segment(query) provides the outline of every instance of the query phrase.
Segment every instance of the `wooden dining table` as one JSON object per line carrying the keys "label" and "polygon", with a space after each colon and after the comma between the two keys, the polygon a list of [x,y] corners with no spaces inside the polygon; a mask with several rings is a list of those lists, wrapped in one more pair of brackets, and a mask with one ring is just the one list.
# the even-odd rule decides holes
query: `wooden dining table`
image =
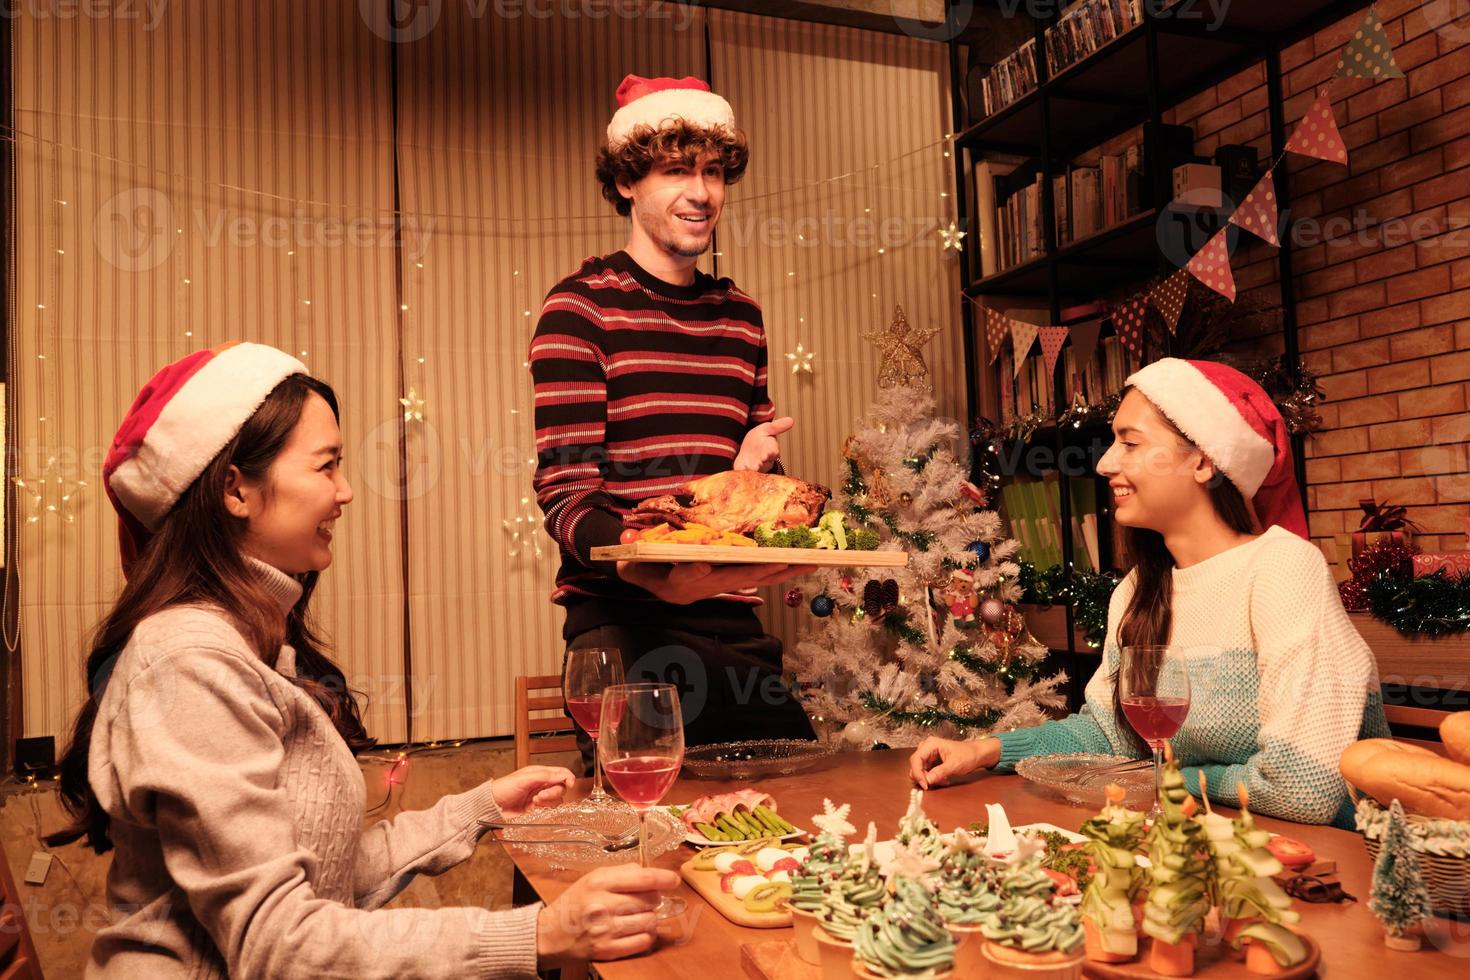
{"label": "wooden dining table", "polygon": [[[1261,827],[1306,842],[1321,860],[1335,861],[1341,887],[1358,900],[1339,904],[1295,903],[1301,914],[1300,930],[1315,939],[1323,951],[1319,976],[1336,980],[1444,980],[1470,978],[1470,922],[1435,917],[1427,924],[1425,946],[1418,952],[1393,952],[1384,945],[1383,929],[1367,906],[1372,868],[1361,836],[1344,830],[1257,817]],[[823,798],[853,805],[849,820],[858,827],[859,840],[869,821],[876,822],[880,840],[891,838],[909,803],[911,784],[907,750],[841,753],[807,772],[750,783],[681,777],[664,802],[684,804],[704,795],[755,786],[775,797],[781,814],[799,826],[810,827],[810,816],[821,812]],[[676,892],[689,905],[683,916],[664,925],[656,949],[637,958],[591,965],[604,980],[719,980],[760,976],[748,964],[751,947],[791,936],[791,931],[744,928],[729,921],[686,885]],[[984,818],[986,803],[1002,803],[1014,825],[1045,822],[1075,831],[1092,812],[1065,802],[1019,776],[985,773],[957,785],[925,792],[922,807],[943,831]],[[553,901],[582,872],[552,869],[528,850],[506,847],[516,867],[516,898]],[[656,859],[657,866],[676,869],[694,853],[687,844]],[[591,782],[583,779],[575,792],[585,792]]]}

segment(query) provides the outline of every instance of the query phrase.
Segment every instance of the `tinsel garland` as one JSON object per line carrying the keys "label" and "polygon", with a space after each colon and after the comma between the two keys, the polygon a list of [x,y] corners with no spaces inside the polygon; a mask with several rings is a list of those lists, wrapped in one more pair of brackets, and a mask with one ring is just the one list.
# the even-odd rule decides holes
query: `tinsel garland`
{"label": "tinsel garland", "polygon": [[1389,568],[1378,572],[1366,581],[1365,590],[1372,615],[1392,626],[1404,636],[1446,636],[1470,631],[1470,576],[1456,580],[1449,577],[1442,571],[1416,579],[1400,570]]}
{"label": "tinsel garland", "polygon": [[897,710],[894,705],[867,691],[859,695],[861,703],[868,710],[900,724],[909,723],[925,728],[931,728],[946,722],[962,729],[980,728],[985,729],[994,725],[1002,715],[999,710],[991,708],[972,716],[963,716],[938,708],[928,708],[918,711],[907,711]]}
{"label": "tinsel garland", "polygon": [[1081,630],[1089,646],[1094,649],[1100,648],[1106,637],[1108,611],[1112,594],[1120,579],[1109,573],[1095,573],[1073,569],[1071,586],[1067,585],[1065,571],[1061,565],[1055,565],[1041,572],[1028,562],[1021,560],[1018,581],[1024,591],[1021,601],[1047,607],[1058,604],[1072,605],[1074,625]]}
{"label": "tinsel garland", "polygon": [[986,660],[972,654],[965,648],[958,646],[949,652],[949,658],[975,673],[995,675],[1009,681],[1032,679],[1042,674],[1042,662],[1034,662],[1024,658],[995,661]]}

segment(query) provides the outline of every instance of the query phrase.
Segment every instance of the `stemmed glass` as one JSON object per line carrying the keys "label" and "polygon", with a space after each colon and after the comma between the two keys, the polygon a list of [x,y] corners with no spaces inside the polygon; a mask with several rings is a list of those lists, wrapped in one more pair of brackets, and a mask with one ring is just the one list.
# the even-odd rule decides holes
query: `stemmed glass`
{"label": "stemmed glass", "polygon": [[564,664],[563,693],[567,708],[576,724],[592,739],[594,749],[593,786],[590,794],[583,802],[590,810],[609,806],[614,799],[603,790],[603,772],[599,760],[599,730],[604,693],[607,689],[624,682],[624,671],[620,651],[608,648],[569,649]]}
{"label": "stemmed glass", "polygon": [[1158,800],[1161,784],[1165,745],[1178,731],[1187,717],[1191,702],[1190,682],[1182,649],[1165,646],[1142,645],[1122,647],[1118,679],[1120,704],[1131,726],[1152,749],[1155,781],[1154,803],[1149,812],[1150,818],[1157,818],[1161,810]]}
{"label": "stemmed glass", "polygon": [[[650,808],[660,802],[675,782],[681,767],[684,753],[684,734],[678,690],[674,685],[666,683],[635,683],[611,687],[604,694],[600,727],[600,755],[609,781],[620,796],[639,813],[639,858],[641,866],[648,867],[647,815]],[[656,911],[660,919],[681,915],[686,905],[683,901],[665,896]]]}

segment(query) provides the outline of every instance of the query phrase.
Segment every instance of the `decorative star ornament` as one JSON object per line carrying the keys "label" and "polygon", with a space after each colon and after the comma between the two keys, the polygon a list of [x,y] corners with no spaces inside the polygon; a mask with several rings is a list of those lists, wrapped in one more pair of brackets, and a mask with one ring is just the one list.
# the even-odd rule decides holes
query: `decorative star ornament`
{"label": "decorative star ornament", "polygon": [[957,253],[962,252],[962,240],[967,233],[958,229],[956,224],[952,219],[947,228],[937,229],[942,241],[942,252],[952,249]]}
{"label": "decorative star ornament", "polygon": [[803,373],[813,374],[813,364],[814,352],[806,350],[802,343],[798,343],[794,352],[789,352],[784,355],[790,365],[792,375]]}
{"label": "decorative star ornament", "polygon": [[45,468],[37,479],[30,481],[17,477],[12,481],[19,492],[27,509],[25,521],[28,525],[39,525],[44,518],[53,517],[66,524],[74,524],[76,519],[76,499],[88,486],[87,482],[69,480],[61,475],[57,457],[51,456]]}
{"label": "decorative star ornament", "polygon": [[835,807],[830,800],[823,798],[823,813],[812,817],[811,822],[821,832],[839,840],[844,840],[857,830],[847,819],[851,809],[851,803]]}
{"label": "decorative star ornament", "polygon": [[400,404],[404,409],[404,422],[423,422],[425,417],[424,411],[426,404],[425,400],[419,395],[414,388],[410,387],[405,397],[399,399]]}
{"label": "decorative star ornament", "polygon": [[928,370],[919,349],[938,333],[938,327],[917,328],[910,325],[901,306],[896,306],[893,321],[886,328],[869,331],[863,337],[874,345],[880,357],[879,388],[916,385],[928,386]]}
{"label": "decorative star ornament", "polygon": [[501,520],[504,531],[510,535],[510,543],[506,550],[507,555],[513,559],[525,552],[533,553],[536,560],[543,558],[543,553],[538,532],[540,528],[540,521],[528,498],[522,497],[519,504],[521,512],[512,520]]}

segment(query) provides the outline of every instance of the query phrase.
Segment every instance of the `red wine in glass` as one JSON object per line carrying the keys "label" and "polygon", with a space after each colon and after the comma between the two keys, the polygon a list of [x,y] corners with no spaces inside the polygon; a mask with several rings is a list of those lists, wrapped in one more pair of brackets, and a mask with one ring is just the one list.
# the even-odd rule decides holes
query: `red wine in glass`
{"label": "red wine in glass", "polygon": [[[678,690],[674,685],[665,683],[638,683],[613,686],[604,693],[599,741],[602,763],[609,780],[622,797],[639,813],[639,864],[648,867],[647,816],[650,808],[660,802],[676,781],[684,753],[684,733]],[[660,919],[680,915],[686,906],[682,900],[665,897],[655,911]]]}
{"label": "red wine in glass", "polygon": [[1182,698],[1136,696],[1122,700],[1123,711],[1134,730],[1146,741],[1151,744],[1163,742],[1174,736],[1182,725],[1189,711],[1190,703],[1188,699]]}
{"label": "red wine in glass", "polygon": [[594,742],[593,787],[586,801],[590,807],[599,808],[611,804],[612,798],[603,790],[603,770],[598,761],[601,711],[604,692],[610,687],[623,683],[624,673],[621,654],[618,650],[607,648],[570,649],[566,655],[563,680],[563,694],[568,711],[577,725],[583,729]]}
{"label": "red wine in glass", "polygon": [[1180,729],[1188,714],[1190,703],[1190,685],[1183,648],[1153,645],[1123,646],[1117,677],[1119,702],[1130,725],[1152,749],[1155,780],[1155,798],[1149,816],[1155,820],[1161,812],[1158,796],[1161,786],[1165,745]]}
{"label": "red wine in glass", "polygon": [[661,800],[676,780],[681,764],[681,759],[665,756],[648,756],[622,759],[608,763],[604,766],[608,780],[619,795],[635,807],[646,808]]}

